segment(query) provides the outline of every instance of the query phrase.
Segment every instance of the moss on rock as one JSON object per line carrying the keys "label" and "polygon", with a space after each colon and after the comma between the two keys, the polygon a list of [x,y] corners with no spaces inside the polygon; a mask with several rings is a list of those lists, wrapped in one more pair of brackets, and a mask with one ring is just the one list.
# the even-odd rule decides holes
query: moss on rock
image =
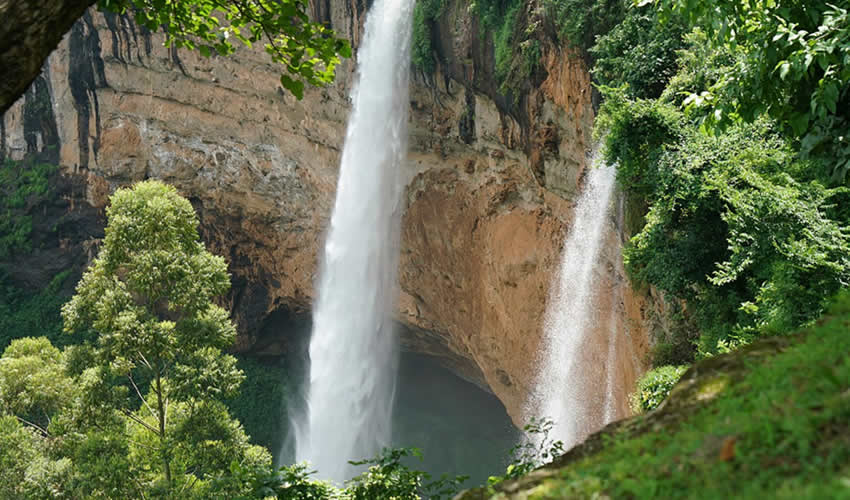
{"label": "moss on rock", "polygon": [[728,354],[716,356],[694,364],[655,411],[610,425],[558,459],[520,479],[459,494],[457,500],[500,499],[615,498],[837,498],[850,497],[850,305],[850,294],[844,294],[814,327],[793,335],[769,338]]}

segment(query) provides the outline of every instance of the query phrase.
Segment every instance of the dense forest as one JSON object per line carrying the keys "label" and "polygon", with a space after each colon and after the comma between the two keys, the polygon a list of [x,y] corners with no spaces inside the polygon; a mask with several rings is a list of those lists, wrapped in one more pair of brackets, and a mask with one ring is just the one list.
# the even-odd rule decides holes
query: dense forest
{"label": "dense forest", "polygon": [[[656,323],[649,370],[633,390],[633,419],[613,425],[571,452],[547,437],[552,422],[536,419],[524,430],[539,437],[512,449],[511,465],[482,488],[462,493],[460,498],[625,498],[746,496],[838,497],[847,495],[850,366],[846,288],[850,275],[850,55],[850,2],[667,0],[477,0],[469,4],[482,38],[491,44],[498,89],[517,107],[528,87],[543,79],[540,33],[552,34],[591,70],[598,104],[595,131],[605,162],[617,166],[617,184],[626,201],[624,264],[633,288],[659,296],[666,316]],[[271,457],[281,446],[279,433],[265,425],[267,414],[281,412],[288,387],[257,359],[229,354],[237,329],[218,299],[231,287],[226,261],[204,248],[194,207],[172,187],[154,180],[115,191],[111,196],[101,245],[86,270],[61,270],[43,290],[26,289],[0,269],[0,498],[196,498],[377,499],[451,498],[462,488],[463,477],[433,478],[415,468],[416,449],[388,449],[378,457],[354,457],[365,471],[342,486],[318,480],[306,463],[276,467]],[[300,98],[306,85],[325,85],[352,49],[323,25],[308,21],[306,2],[191,2],[100,1],[100,7],[121,13],[132,8],[140,25],[169,33],[169,43],[212,57],[232,55],[234,38],[248,45],[268,39],[267,54],[282,68],[281,86]],[[36,157],[0,163],[0,263],[31,251],[48,232],[66,232],[61,220],[45,228],[35,220],[53,204],[59,167]],[[444,0],[419,0],[413,13],[412,67],[427,79],[441,62],[432,34],[447,5]],[[228,20],[227,37],[216,31],[222,15]],[[552,460],[536,478],[526,474]]]}

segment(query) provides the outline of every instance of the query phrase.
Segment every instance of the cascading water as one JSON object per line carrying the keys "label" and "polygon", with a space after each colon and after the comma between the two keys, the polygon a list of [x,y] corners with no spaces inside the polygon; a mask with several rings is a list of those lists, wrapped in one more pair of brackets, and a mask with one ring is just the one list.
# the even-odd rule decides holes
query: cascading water
{"label": "cascading water", "polygon": [[358,52],[358,81],[352,93],[352,110],[342,155],[336,198],[324,251],[310,347],[310,381],[306,421],[299,424],[296,439],[296,460],[310,460],[321,478],[341,482],[355,473],[347,461],[371,457],[390,443],[392,402],[397,364],[397,348],[392,329],[391,314],[394,305],[402,186],[400,170],[407,148],[409,61],[413,0],[376,0],[366,20],[364,40]]}
{"label": "cascading water", "polygon": [[615,179],[615,169],[609,165],[589,169],[583,192],[578,201],[574,215],[574,222],[568,233],[562,254],[559,272],[551,286],[543,328],[543,341],[539,359],[537,380],[526,410],[526,417],[543,417],[553,419],[554,426],[549,437],[561,441],[568,448],[613,417],[614,411],[611,396],[613,381],[613,359],[598,358],[616,356],[616,318],[604,318],[610,321],[609,337],[600,341],[605,344],[604,355],[589,347],[588,331],[595,328],[598,314],[595,304],[595,268],[599,262],[609,214],[609,207]]}

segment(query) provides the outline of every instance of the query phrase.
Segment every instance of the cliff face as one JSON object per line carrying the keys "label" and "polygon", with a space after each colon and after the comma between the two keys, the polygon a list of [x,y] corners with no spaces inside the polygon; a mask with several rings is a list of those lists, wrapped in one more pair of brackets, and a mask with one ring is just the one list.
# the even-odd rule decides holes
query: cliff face
{"label": "cliff face", "polygon": [[[145,178],[158,178],[175,185],[197,207],[208,248],[228,259],[235,287],[227,300],[241,329],[237,349],[273,351],[285,348],[287,338],[258,338],[259,325],[274,311],[305,312],[312,303],[318,254],[331,209],[349,105],[348,92],[354,79],[352,60],[342,65],[337,82],[326,89],[308,89],[300,102],[280,90],[278,69],[268,64],[262,51],[240,50],[233,57],[208,59],[162,47],[162,38],[137,27],[129,19],[90,11],[77,23],[49,59],[31,90],[2,117],[0,150],[15,159],[31,152],[61,164],[67,174],[84,179],[86,203],[101,209],[114,188]],[[435,31],[441,61],[434,75],[417,75],[411,87],[411,132],[406,209],[403,221],[398,316],[403,344],[409,349],[439,355],[451,369],[497,394],[517,422],[530,387],[548,292],[592,145],[590,134],[593,116],[589,75],[582,61],[564,48],[543,44],[542,71],[517,100],[501,96],[493,83],[492,51],[465,4],[450,2]],[[597,279],[603,306],[617,317],[622,352],[629,354],[618,375],[622,415],[627,413],[625,396],[639,374],[647,340],[641,327],[643,303],[631,293],[619,262],[620,218],[612,218],[605,259],[608,271]],[[342,1],[315,2],[314,15],[357,43],[365,12],[363,3]]]}

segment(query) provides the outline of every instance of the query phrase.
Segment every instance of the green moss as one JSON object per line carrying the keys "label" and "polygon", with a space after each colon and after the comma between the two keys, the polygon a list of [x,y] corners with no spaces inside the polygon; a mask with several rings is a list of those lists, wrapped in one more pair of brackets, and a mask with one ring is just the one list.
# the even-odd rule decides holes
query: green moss
{"label": "green moss", "polygon": [[537,477],[504,486],[501,498],[553,499],[558,498],[590,498],[601,495],[613,498],[840,498],[850,496],[847,480],[850,464],[850,347],[850,293],[843,294],[816,327],[792,337],[777,337],[753,344],[733,353],[712,358],[697,364],[671,392],[669,403],[655,412],[626,421],[591,440],[598,448],[583,455],[581,448],[571,452],[572,461],[558,469],[541,470]]}

